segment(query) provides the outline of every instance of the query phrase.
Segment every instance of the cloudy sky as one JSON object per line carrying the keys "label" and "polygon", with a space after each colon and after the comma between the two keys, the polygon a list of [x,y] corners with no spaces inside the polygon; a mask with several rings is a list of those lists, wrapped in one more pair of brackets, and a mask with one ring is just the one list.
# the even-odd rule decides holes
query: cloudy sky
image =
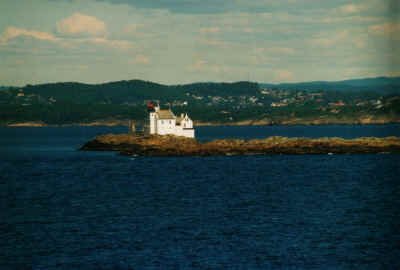
{"label": "cloudy sky", "polygon": [[204,81],[230,81],[249,80],[263,82],[280,82],[322,80],[339,80],[349,78],[400,75],[400,0],[362,0],[356,1],[334,0],[325,1],[307,0],[107,0],[0,0],[0,85],[20,85],[62,81],[76,81],[94,83],[119,80],[142,79],[171,84]]}

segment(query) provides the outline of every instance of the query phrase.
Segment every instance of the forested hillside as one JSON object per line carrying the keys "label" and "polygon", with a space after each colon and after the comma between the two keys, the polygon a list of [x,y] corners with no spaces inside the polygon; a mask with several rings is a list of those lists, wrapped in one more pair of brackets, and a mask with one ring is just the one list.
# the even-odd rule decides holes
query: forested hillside
{"label": "forested hillside", "polygon": [[162,107],[171,107],[176,113],[188,112],[196,122],[205,122],[217,124],[250,123],[256,124],[303,123],[324,123],[391,122],[400,120],[400,80],[391,78],[378,78],[337,82],[318,82],[291,84],[261,84],[250,82],[220,83],[197,83],[182,85],[164,85],[140,80],[122,81],[99,84],[86,84],[73,82],[32,85],[18,88],[2,89],[0,93],[0,123],[4,125],[22,122],[42,122],[46,124],[66,124],[87,123],[95,121],[113,121],[131,119],[142,122],[146,115],[145,104],[147,100],[159,100]]}

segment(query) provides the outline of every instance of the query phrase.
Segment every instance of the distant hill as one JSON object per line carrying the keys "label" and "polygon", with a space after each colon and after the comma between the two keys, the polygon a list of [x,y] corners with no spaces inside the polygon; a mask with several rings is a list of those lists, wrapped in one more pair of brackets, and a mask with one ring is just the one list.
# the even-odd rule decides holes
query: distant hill
{"label": "distant hill", "polygon": [[147,81],[137,80],[132,80],[128,81],[121,81],[98,84],[87,84],[70,82],[35,85],[29,85],[23,88],[24,92],[31,94],[38,94],[45,98],[51,97],[65,101],[73,101],[77,103],[86,103],[101,102],[118,104],[122,103],[140,101],[152,99],[157,99],[167,102],[172,101],[178,98],[184,97],[188,91],[192,94],[207,95],[226,95],[255,94],[259,88],[257,83],[246,82],[224,83],[198,83],[182,85],[173,85],[169,86]]}
{"label": "distant hill", "polygon": [[297,123],[348,123],[371,122],[400,122],[400,78],[373,78],[335,82],[312,82],[281,84],[260,84],[253,82],[214,83],[210,82],[175,85],[165,85],[147,81],[137,80],[121,81],[98,84],[88,84],[73,82],[66,82],[32,85],[22,87],[3,89],[0,93],[0,124],[5,125],[24,122],[38,122],[46,124],[66,124],[100,122],[119,122],[133,119],[140,122],[146,118],[145,102],[149,100],[159,100],[161,107],[171,107],[175,113],[188,112],[195,121],[219,124],[274,124]]}
{"label": "distant hill", "polygon": [[352,79],[351,80],[337,81],[329,82],[331,81],[316,81],[310,82],[288,83],[273,84],[267,83],[261,83],[260,86],[262,87],[276,89],[294,90],[313,91],[333,90],[336,91],[378,91],[383,94],[400,93],[400,77],[378,77],[376,78]]}
{"label": "distant hill", "polygon": [[0,92],[2,90],[15,89],[18,87],[6,86],[0,86]]}

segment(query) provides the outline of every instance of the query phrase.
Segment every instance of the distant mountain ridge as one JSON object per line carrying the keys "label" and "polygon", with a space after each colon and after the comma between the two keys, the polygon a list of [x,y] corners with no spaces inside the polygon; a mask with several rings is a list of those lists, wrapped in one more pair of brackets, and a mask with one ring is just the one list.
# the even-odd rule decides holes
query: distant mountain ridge
{"label": "distant mountain ridge", "polygon": [[400,93],[400,77],[376,77],[374,78],[369,78],[353,79],[338,81],[313,81],[307,82],[285,83],[272,84],[270,83],[260,83],[260,86],[269,88],[291,90],[321,91],[325,90],[330,91],[330,90],[339,91],[379,91],[383,93]]}
{"label": "distant mountain ridge", "polygon": [[72,82],[52,83],[48,84],[28,85],[19,89],[27,93],[39,95],[46,98],[52,98],[73,101],[79,103],[89,103],[103,101],[107,103],[117,103],[141,101],[151,99],[156,99],[168,101],[183,97],[189,92],[193,95],[227,95],[231,94],[236,95],[245,94],[250,95],[258,92],[259,88],[258,83],[246,82],[220,83],[198,83],[179,85],[165,85],[143,80],[132,80],[128,81],[120,81],[97,84],[88,84]]}
{"label": "distant mountain ridge", "polygon": [[[357,91],[389,91],[400,92],[400,76],[394,77],[390,77],[380,76],[382,77],[360,78],[336,81],[310,81],[286,83],[266,83],[258,82],[259,86],[265,88],[271,88],[283,90],[300,90],[298,91],[315,90],[319,91],[328,90],[342,91],[346,90]],[[239,81],[235,82],[198,82],[183,84],[173,84],[169,85],[137,79],[133,79],[92,84],[88,83],[72,82],[66,82],[46,83],[33,85],[29,84],[21,87],[11,86],[0,86],[0,90],[15,89],[17,88],[22,89],[28,87],[43,87],[48,88],[52,86],[68,87],[69,86],[80,86],[86,89],[91,88],[108,87],[113,88],[117,85],[124,87],[129,87],[130,84],[135,86],[135,88],[161,88],[166,89],[179,88],[192,89],[197,88],[201,89],[208,88],[221,88],[217,86],[233,86],[237,84],[243,86],[244,83],[258,83],[256,82]]]}

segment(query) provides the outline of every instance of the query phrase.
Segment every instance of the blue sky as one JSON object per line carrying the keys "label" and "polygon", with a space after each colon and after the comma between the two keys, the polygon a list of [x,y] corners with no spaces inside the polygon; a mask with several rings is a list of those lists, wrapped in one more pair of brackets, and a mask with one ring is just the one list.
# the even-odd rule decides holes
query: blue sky
{"label": "blue sky", "polygon": [[399,12],[400,0],[365,0],[355,1],[333,0],[327,1],[305,0],[201,0],[34,0],[5,1],[0,1],[0,85],[20,85],[64,81],[75,81],[93,83],[120,80],[141,79],[170,84],[203,81],[230,81],[249,80],[263,82],[283,82],[321,80],[338,80],[350,78],[400,75],[400,23]]}

